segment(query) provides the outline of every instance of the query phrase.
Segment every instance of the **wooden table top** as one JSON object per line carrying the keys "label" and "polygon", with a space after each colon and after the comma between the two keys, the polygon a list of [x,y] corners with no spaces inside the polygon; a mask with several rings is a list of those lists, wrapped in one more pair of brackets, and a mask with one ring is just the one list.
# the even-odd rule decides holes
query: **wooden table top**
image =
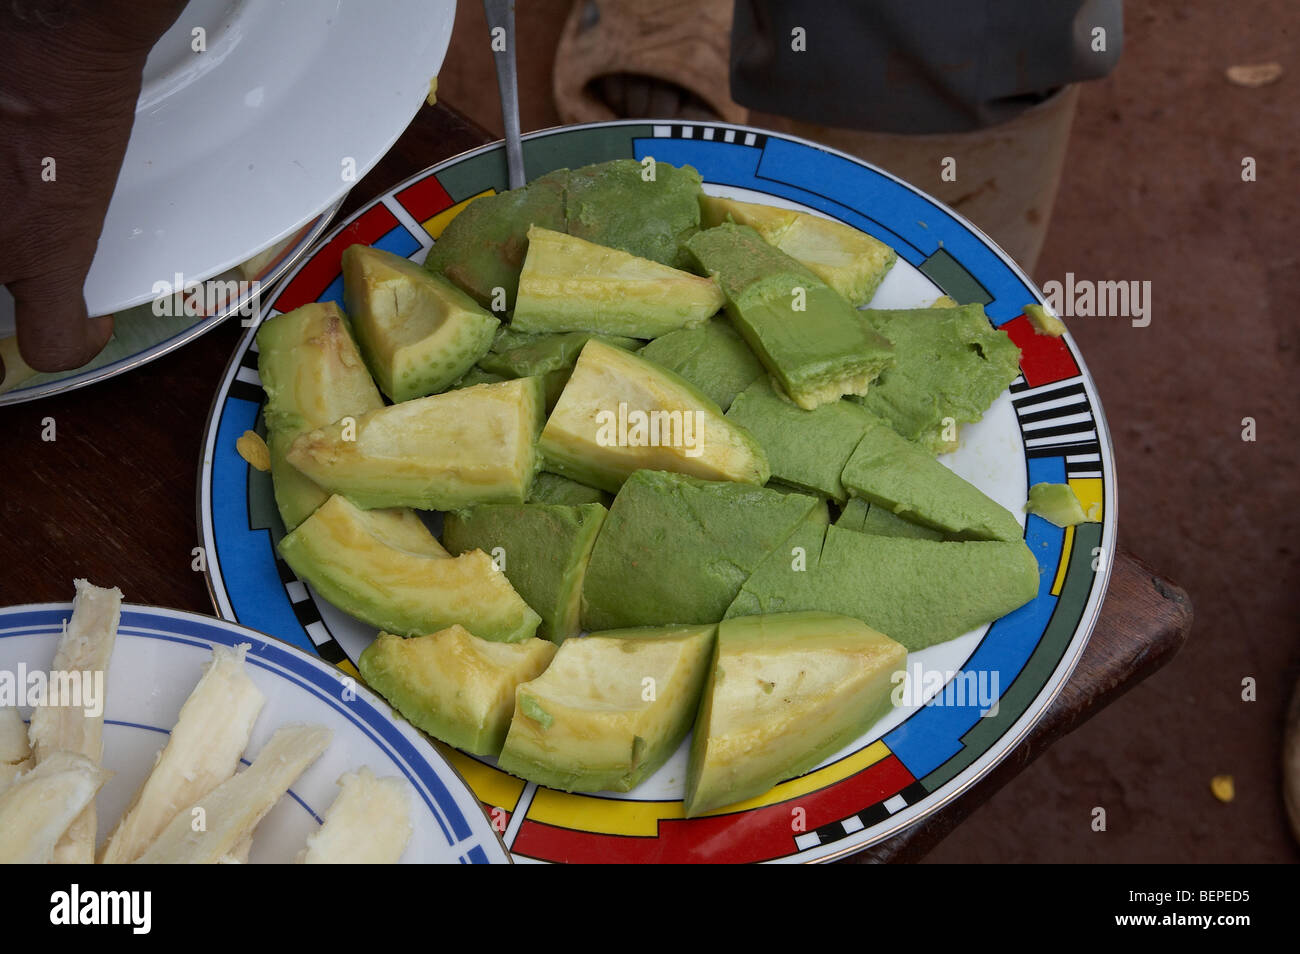
{"label": "wooden table top", "polygon": [[[0,508],[0,605],[70,601],[76,576],[120,587],[128,601],[212,614],[213,605],[202,573],[191,570],[193,548],[201,544],[196,519],[196,492],[201,440],[220,378],[242,332],[239,320],[230,320],[171,354],[130,372],[89,387],[29,403],[0,407]],[[964,795],[900,834],[846,860],[859,863],[918,860],[976,808],[1060,738],[1169,661],[1184,642],[1191,624],[1191,605],[1183,591],[1123,551],[1117,557],[1100,620],[1072,678],[1023,743]],[[358,184],[340,211],[343,217],[380,192],[425,167],[492,140],[490,135],[453,109],[441,104],[423,109],[389,154]],[[54,440],[44,440],[52,419]]]}

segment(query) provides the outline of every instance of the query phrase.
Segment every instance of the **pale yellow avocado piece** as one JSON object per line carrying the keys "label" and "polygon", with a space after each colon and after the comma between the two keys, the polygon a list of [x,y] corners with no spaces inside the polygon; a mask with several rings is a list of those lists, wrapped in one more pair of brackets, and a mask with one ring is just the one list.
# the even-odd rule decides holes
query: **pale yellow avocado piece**
{"label": "pale yellow avocado piece", "polygon": [[608,335],[653,338],[679,329],[699,325],[723,307],[723,294],[715,281],[613,248],[607,247],[558,231],[533,226],[528,229],[528,250],[521,273],[511,329],[528,333],[589,331]]}
{"label": "pale yellow avocado piece", "polygon": [[1054,337],[1061,337],[1067,330],[1066,325],[1058,317],[1047,310],[1044,306],[1037,304],[1030,304],[1025,306],[1024,313],[1037,334]]}
{"label": "pale yellow avocado piece", "polygon": [[594,339],[585,344],[573,372],[541,434],[538,447],[547,469],[589,486],[616,493],[626,478],[639,469],[669,471],[712,480],[725,480],[763,485],[771,475],[765,453],[748,431],[727,419],[712,400],[673,372],[635,355]]}
{"label": "pale yellow avocado piece", "polygon": [[482,640],[457,624],[438,632],[409,638],[383,633],[361,654],[358,667],[366,683],[387,699],[409,722],[443,742],[475,755],[496,756],[504,743],[514,710],[516,686],[540,676],[555,655],[556,643],[534,637],[510,644]]}
{"label": "pale yellow avocado piece", "polygon": [[363,355],[381,389],[396,403],[443,391],[464,375],[489,349],[500,322],[454,284],[407,259],[381,249],[358,244],[345,249],[342,256],[345,301]]}
{"label": "pale yellow avocado piece", "polygon": [[498,764],[504,770],[549,787],[567,791],[628,791],[658,769],[680,745],[692,722],[709,663],[716,628],[714,624],[614,630],[565,641],[543,675],[517,687],[515,712]]}
{"label": "pale yellow avocado piece", "polygon": [[275,500],[285,528],[290,531],[326,500],[329,494],[287,462],[286,455],[295,438],[304,431],[327,425],[347,415],[357,415],[382,407],[383,402],[349,330],[348,321],[335,302],[311,303],[264,321],[257,333],[259,375],[267,397],[264,412]]}
{"label": "pale yellow avocado piece", "polygon": [[903,668],[907,654],[903,646],[855,619],[819,611],[739,617],[720,623],[713,665],[695,726],[688,771],[685,810],[689,818],[764,794],[781,781],[803,774],[865,732],[892,709],[893,674]]}
{"label": "pale yellow avocado piece", "polygon": [[[1066,527],[1088,522],[1098,522],[1093,513],[1085,513],[1079,498],[1068,484],[1056,484],[1044,482],[1033,485],[1029,490],[1027,502],[1024,508],[1025,512],[1036,514],[1051,523],[1059,527]],[[1089,511],[1097,509],[1095,504]]]}
{"label": "pale yellow avocado piece", "polygon": [[896,261],[897,255],[892,248],[865,233],[844,224],[806,213],[713,196],[703,195],[700,200],[702,229],[712,228],[729,220],[755,229],[766,241],[805,266],[856,307],[870,301],[881,281]]}
{"label": "pale yellow avocado piece", "polygon": [[477,549],[451,558],[412,514],[361,510],[336,494],[280,542],[277,549],[292,569],[337,608],[382,630],[405,635],[426,635],[458,623],[482,639],[513,642],[533,637],[541,618],[523,601],[488,555]]}
{"label": "pale yellow avocado piece", "polygon": [[287,460],[328,492],[342,494],[362,508],[409,507],[431,510],[449,510],[480,503],[523,503],[537,467],[535,442],[542,423],[544,398],[542,378],[532,377],[469,387],[393,405],[299,435],[287,453]]}

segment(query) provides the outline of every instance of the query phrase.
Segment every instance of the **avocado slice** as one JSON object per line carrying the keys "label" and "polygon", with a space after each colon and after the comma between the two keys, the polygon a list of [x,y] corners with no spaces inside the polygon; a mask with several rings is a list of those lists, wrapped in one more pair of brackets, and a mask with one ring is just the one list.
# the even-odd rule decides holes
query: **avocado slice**
{"label": "avocado slice", "polygon": [[381,389],[396,403],[443,391],[466,373],[489,349],[500,322],[447,279],[431,273],[407,259],[381,249],[359,244],[348,247],[342,254],[345,304],[354,324],[361,351]]}
{"label": "avocado slice", "polygon": [[580,792],[629,791],[654,772],[676,751],[690,729],[711,658],[716,628],[715,624],[604,631],[564,642],[543,675],[519,686],[516,692],[516,709],[498,764],[501,769],[550,788]]}
{"label": "avocado slice", "polygon": [[498,383],[502,381],[511,380],[510,376],[489,372],[476,365],[470,369],[459,379],[454,383],[453,388],[460,389],[471,387],[480,384]]}
{"label": "avocado slice", "polygon": [[726,412],[737,395],[766,372],[761,363],[726,318],[714,318],[697,327],[681,329],[661,336],[642,347],[639,352],[642,357],[677,374],[697,388]]}
{"label": "avocado slice", "polygon": [[804,265],[853,305],[860,306],[869,302],[882,280],[898,259],[894,249],[861,231],[841,223],[806,213],[706,195],[700,198],[702,228],[708,229],[728,221],[754,228],[766,241]]}
{"label": "avocado slice", "polygon": [[956,448],[955,425],[978,421],[993,402],[1019,374],[1020,351],[1005,332],[992,328],[981,304],[963,306],[896,310],[866,310],[859,312],[862,320],[894,345],[895,363],[884,370],[865,396],[852,398],[892,426],[900,435],[923,446],[938,455]]}
{"label": "avocado slice", "polygon": [[[538,178],[522,188],[476,198],[449,222],[426,257],[425,269],[440,273],[470,295],[483,307],[490,308],[495,304],[504,304],[505,312],[513,308],[520,273],[527,249],[526,230],[533,224],[563,230],[565,219],[565,190],[569,170],[559,170]],[[504,301],[493,302],[498,288],[503,289]]]}
{"label": "avocado slice", "polygon": [[793,569],[787,551],[774,553],[748,579],[727,612],[727,617],[811,610],[820,610],[852,616],[899,641],[911,651],[952,639],[1008,613],[1035,598],[1039,583],[1038,565],[1024,541],[935,541],[884,536],[829,526],[820,542],[807,528],[800,528],[805,537],[793,541],[808,553],[804,570]]}
{"label": "avocado slice", "polygon": [[299,433],[331,423],[347,415],[359,415],[383,406],[383,401],[351,335],[347,318],[334,302],[310,303],[290,312],[267,319],[257,331],[259,375],[267,397],[264,409],[275,499],[285,529],[291,530],[329,498],[327,493],[286,461],[287,450]]}
{"label": "avocado slice", "polygon": [[701,268],[717,279],[726,298],[728,314],[742,336],[795,403],[808,410],[835,400],[846,394],[864,394],[882,370],[893,361],[893,347],[861,321],[852,305],[803,265],[766,242],[752,228],[726,223],[696,234],[687,244]]}
{"label": "avocado slice", "polygon": [[1044,306],[1037,304],[1029,304],[1024,307],[1023,312],[1037,334],[1052,337],[1061,337],[1068,330],[1060,318],[1048,311]]}
{"label": "avocado slice", "polygon": [[849,496],[841,480],[841,473],[872,422],[870,415],[857,405],[841,399],[810,410],[805,410],[788,401],[764,375],[738,395],[727,413],[727,419],[745,428],[755,437],[766,453],[773,477],[796,487],[844,501]]}
{"label": "avocado slice", "polygon": [[884,507],[909,520],[961,539],[1016,541],[1023,537],[1023,530],[1015,516],[936,460],[925,450],[902,437],[877,418],[871,417],[869,427],[844,467],[841,477],[844,487],[852,494]]}
{"label": "avocado slice", "polygon": [[540,676],[555,655],[555,644],[533,637],[509,644],[480,639],[458,624],[439,632],[407,638],[383,632],[361,655],[357,666],[364,681],[381,695],[413,725],[445,743],[475,755],[496,756],[502,749],[513,713],[516,686]]}
{"label": "avocado slice", "polygon": [[515,589],[543,619],[537,634],[558,643],[580,633],[580,612],[583,581],[592,549],[608,511],[598,503],[571,506],[536,504],[487,504],[446,514],[443,527],[443,542],[453,555],[477,549],[492,555]]}
{"label": "avocado slice", "polygon": [[530,225],[546,228],[678,268],[690,266],[683,244],[699,227],[700,176],[693,168],[657,163],[653,179],[645,178],[645,168],[635,159],[619,159],[571,170],[561,169],[544,175],[522,188],[476,199],[449,223],[426,260],[426,268],[443,274],[486,307],[491,307],[496,287],[503,289],[505,310],[514,310]]}
{"label": "avocado slice", "polygon": [[505,379],[538,375],[544,378],[547,413],[553,408],[568,381],[575,363],[587,341],[597,338],[609,345],[626,350],[632,350],[642,344],[638,339],[618,336],[598,336],[589,332],[524,334],[512,331],[509,337],[499,335],[493,351],[480,360],[479,367]]}
{"label": "avocado slice", "polygon": [[523,502],[536,469],[535,440],[542,421],[542,384],[539,378],[523,378],[494,384],[483,384],[388,406],[356,417],[354,427],[343,421],[299,435],[287,454],[288,461],[329,492],[343,494],[363,508],[410,506],[418,509],[445,510],[486,502]]}
{"label": "avocado slice", "polygon": [[694,731],[686,784],[685,815],[691,818],[761,795],[783,780],[802,775],[864,733],[891,710],[894,675],[904,667],[907,653],[902,645],[855,619],[821,611],[730,618],[719,625],[714,658]]}
{"label": "avocado slice", "polygon": [[527,502],[531,503],[573,505],[597,503],[607,508],[613,501],[613,495],[605,491],[590,487],[557,474],[539,472],[534,479]]}
{"label": "avocado slice", "polygon": [[704,478],[762,484],[771,476],[762,449],[747,431],[726,420],[718,406],[678,376],[639,357],[595,339],[585,344],[573,372],[542,431],[538,446],[547,469],[591,486],[616,492],[628,475],[639,469],[670,470]]}
{"label": "avocado slice", "polygon": [[864,499],[855,497],[848,500],[835,522],[835,526],[860,532],[887,536],[904,537],[916,539],[939,540],[946,539],[943,533],[911,522],[883,507],[871,504]]}
{"label": "avocado slice", "polygon": [[736,483],[707,481],[672,473],[644,470],[633,473],[616,497],[592,553],[584,582],[582,620],[589,630],[675,623],[712,623],[720,619],[754,568],[810,513],[818,512],[823,528],[827,521],[825,503],[815,498]]}
{"label": "avocado slice", "polygon": [[1059,527],[1066,527],[1088,522],[1098,522],[1095,518],[1085,512],[1078,497],[1068,484],[1056,484],[1044,482],[1033,485],[1029,490],[1025,512],[1035,514]]}
{"label": "avocado slice", "polygon": [[699,325],[723,307],[722,293],[713,280],[570,235],[534,226],[528,230],[529,248],[520,277],[512,327],[526,333],[585,331],[650,339],[681,328]]}
{"label": "avocado slice", "polygon": [[533,636],[541,619],[516,593],[504,575],[496,570],[490,557],[478,550],[452,557],[430,545],[407,519],[398,527],[389,513],[361,510],[337,494],[278,543],[279,553],[296,573],[339,609],[384,631],[410,636],[432,633],[458,623],[482,639],[513,643]]}

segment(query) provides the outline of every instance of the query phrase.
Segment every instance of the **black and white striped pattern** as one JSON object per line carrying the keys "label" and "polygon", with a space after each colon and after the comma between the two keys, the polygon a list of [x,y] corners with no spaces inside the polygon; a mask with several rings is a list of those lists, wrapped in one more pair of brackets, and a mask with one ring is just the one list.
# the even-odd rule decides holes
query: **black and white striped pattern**
{"label": "black and white striped pattern", "polygon": [[880,824],[904,808],[921,800],[930,794],[920,782],[914,782],[898,793],[856,814],[805,833],[795,835],[796,846],[801,851],[822,845],[830,844],[864,829]]}
{"label": "black and white striped pattern", "polygon": [[228,393],[230,397],[261,405],[264,399],[264,394],[258,369],[258,354],[255,339],[241,357]]}
{"label": "black and white striped pattern", "polygon": [[335,665],[344,661],[347,657],[324,623],[314,600],[306,584],[297,577],[292,569],[277,555],[275,562],[278,574],[290,601],[296,617],[311,640],[321,658],[325,661]]}
{"label": "black and white striped pattern", "polygon": [[1030,458],[1065,457],[1067,477],[1101,477],[1101,450],[1092,409],[1083,382],[1079,380],[1062,384],[1057,382],[1030,389],[1021,377],[1009,386],[1013,396],[1013,403],[1025,442],[1026,456]]}
{"label": "black and white striped pattern", "polygon": [[655,138],[695,139],[741,145],[761,149],[765,147],[768,138],[765,134],[744,130],[682,124],[657,124],[653,126]]}

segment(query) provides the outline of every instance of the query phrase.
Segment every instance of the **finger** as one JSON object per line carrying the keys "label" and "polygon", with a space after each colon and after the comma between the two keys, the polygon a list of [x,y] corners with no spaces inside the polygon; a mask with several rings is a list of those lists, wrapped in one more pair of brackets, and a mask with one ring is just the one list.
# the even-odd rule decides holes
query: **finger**
{"label": "finger", "polygon": [[9,289],[15,300],[15,320],[19,350],[24,361],[37,371],[60,371],[81,367],[101,351],[113,332],[112,316],[88,319],[82,288],[86,272],[84,268],[68,266],[50,273],[9,283]]}

